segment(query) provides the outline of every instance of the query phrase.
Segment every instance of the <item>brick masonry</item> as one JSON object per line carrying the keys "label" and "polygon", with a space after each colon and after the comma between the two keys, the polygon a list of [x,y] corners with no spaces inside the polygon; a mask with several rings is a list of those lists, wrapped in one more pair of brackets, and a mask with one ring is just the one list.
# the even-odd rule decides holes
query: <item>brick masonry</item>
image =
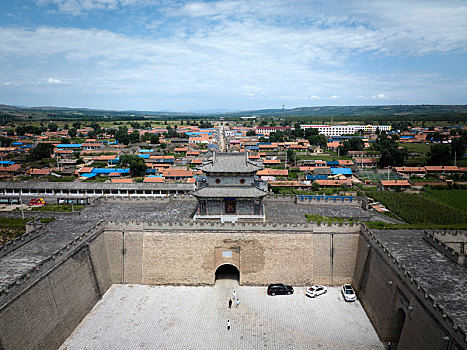
{"label": "brick masonry", "polygon": [[[314,283],[337,285],[344,283],[352,283],[381,340],[386,341],[399,341],[398,349],[444,349],[447,344],[443,337],[449,336],[452,341],[449,345],[451,350],[464,348],[465,336],[446,314],[440,311],[436,303],[404,269],[396,264],[384,246],[359,225],[339,224],[326,225],[306,224],[229,224],[106,222],[78,237],[35,270],[0,293],[0,349],[57,349],[113,283],[130,283],[156,285],[213,285],[216,269],[225,263],[235,265],[240,270],[240,285],[266,285],[272,282],[281,282],[298,286],[304,286]],[[224,257],[223,252],[231,252],[231,256]]]}

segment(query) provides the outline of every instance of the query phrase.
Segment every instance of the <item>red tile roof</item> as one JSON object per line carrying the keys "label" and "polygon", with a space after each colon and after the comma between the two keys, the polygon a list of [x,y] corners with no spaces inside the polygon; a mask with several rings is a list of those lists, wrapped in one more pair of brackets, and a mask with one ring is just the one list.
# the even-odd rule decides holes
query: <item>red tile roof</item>
{"label": "red tile roof", "polygon": [[145,177],[143,181],[143,182],[148,183],[162,183],[164,182],[164,178],[162,177]]}
{"label": "red tile roof", "polygon": [[288,176],[288,170],[286,169],[277,169],[265,168],[265,169],[257,171],[257,175],[260,176]]}
{"label": "red tile roof", "polygon": [[381,184],[384,186],[410,186],[410,183],[406,180],[381,180]]}
{"label": "red tile roof", "polygon": [[111,183],[132,183],[135,181],[132,179],[123,178],[121,179],[111,179]]}

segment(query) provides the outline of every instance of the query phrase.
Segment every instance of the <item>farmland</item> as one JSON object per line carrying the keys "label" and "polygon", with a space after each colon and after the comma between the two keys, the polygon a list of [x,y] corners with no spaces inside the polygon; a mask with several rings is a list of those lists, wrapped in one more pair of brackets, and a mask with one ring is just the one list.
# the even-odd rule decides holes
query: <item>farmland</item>
{"label": "farmland", "polygon": [[456,208],[465,212],[467,212],[467,190],[430,190],[423,193],[428,198],[444,203],[452,207]]}
{"label": "farmland", "polygon": [[409,224],[427,224],[427,229],[431,224],[438,225],[461,224],[467,225],[467,213],[458,208],[453,207],[438,199],[411,193],[399,192],[384,192],[372,190],[367,190],[366,195],[384,204],[390,210]]}

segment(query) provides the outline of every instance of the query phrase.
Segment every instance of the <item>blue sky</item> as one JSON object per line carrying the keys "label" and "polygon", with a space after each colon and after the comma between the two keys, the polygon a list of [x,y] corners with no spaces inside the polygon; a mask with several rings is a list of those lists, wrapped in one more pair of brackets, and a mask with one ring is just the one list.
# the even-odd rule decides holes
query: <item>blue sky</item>
{"label": "blue sky", "polygon": [[218,109],[237,110],[308,106],[340,105],[423,104],[467,104],[467,1],[394,0],[380,1],[288,0],[248,1],[79,0],[17,0],[0,2],[0,103],[27,106],[61,106],[111,109],[160,110],[180,111]]}

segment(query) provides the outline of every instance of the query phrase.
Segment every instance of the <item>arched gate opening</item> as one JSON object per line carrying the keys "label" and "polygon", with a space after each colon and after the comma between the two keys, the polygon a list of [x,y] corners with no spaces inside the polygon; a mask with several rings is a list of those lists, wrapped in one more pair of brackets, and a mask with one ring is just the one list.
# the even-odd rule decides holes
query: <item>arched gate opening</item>
{"label": "arched gate opening", "polygon": [[231,264],[224,264],[219,266],[216,270],[215,275],[215,285],[224,285],[229,286],[234,285],[238,285],[240,280],[240,273],[237,267]]}
{"label": "arched gate opening", "polygon": [[403,309],[399,308],[396,312],[394,320],[394,329],[393,327],[394,332],[393,333],[392,344],[391,344],[393,349],[397,349],[398,344],[402,333],[406,317],[406,315]]}

